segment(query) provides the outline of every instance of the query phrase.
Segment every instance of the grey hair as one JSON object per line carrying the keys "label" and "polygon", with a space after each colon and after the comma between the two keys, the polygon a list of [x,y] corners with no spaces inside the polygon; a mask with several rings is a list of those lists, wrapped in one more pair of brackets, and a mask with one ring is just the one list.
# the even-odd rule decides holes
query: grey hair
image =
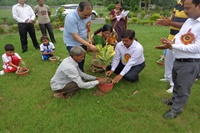
{"label": "grey hair", "polygon": [[76,55],[79,56],[83,54],[83,53],[86,54],[86,51],[80,46],[73,46],[70,51],[70,56]]}

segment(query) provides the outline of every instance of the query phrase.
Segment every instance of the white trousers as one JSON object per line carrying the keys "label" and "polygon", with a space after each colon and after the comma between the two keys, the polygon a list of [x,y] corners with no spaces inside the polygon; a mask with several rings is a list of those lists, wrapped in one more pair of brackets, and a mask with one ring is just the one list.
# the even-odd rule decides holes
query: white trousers
{"label": "white trousers", "polygon": [[172,50],[168,49],[167,48],[165,59],[165,63],[164,68],[165,66],[165,72],[164,76],[165,78],[170,80],[170,86],[174,86],[174,84],[172,80],[172,71],[173,65],[175,58],[174,58]]}

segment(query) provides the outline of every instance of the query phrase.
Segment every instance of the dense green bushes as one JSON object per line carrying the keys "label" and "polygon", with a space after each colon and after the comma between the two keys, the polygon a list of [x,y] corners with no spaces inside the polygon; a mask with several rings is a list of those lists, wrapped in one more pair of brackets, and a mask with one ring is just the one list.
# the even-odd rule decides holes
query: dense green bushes
{"label": "dense green bushes", "polygon": [[150,16],[150,18],[151,21],[156,21],[156,20],[161,18],[161,15],[157,13],[156,13]]}
{"label": "dense green bushes", "polygon": [[8,31],[11,33],[15,33],[18,32],[18,28],[17,24],[10,26]]}
{"label": "dense green bushes", "polygon": [[108,11],[110,11],[114,9],[115,9],[115,4],[109,4],[107,8]]}

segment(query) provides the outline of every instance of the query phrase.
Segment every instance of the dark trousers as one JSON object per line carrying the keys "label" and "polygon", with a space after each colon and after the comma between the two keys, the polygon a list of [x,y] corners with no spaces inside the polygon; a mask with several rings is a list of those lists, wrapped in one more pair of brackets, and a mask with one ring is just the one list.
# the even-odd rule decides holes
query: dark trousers
{"label": "dark trousers", "polygon": [[[83,60],[82,61],[78,63],[80,70],[82,70],[84,73],[84,65],[85,59]],[[70,51],[73,46],[68,46],[66,47],[70,55]],[[87,47],[84,45],[80,45],[84,48],[83,49],[87,50]]]}
{"label": "dark trousers", "polygon": [[[133,82],[137,82],[139,79],[139,73],[143,70],[145,66],[145,62],[142,63],[136,66],[132,66],[131,69],[122,77],[129,81]],[[115,71],[113,72],[118,75],[122,71],[125,66],[123,65],[121,61],[120,62]],[[107,67],[107,70],[111,70],[111,65]]]}
{"label": "dark trousers", "polygon": [[50,38],[52,42],[52,43],[56,43],[56,40],[55,40],[53,31],[51,23],[48,23],[44,24],[39,24],[40,29],[43,36],[47,36],[47,32],[45,31],[48,31]]}
{"label": "dark trousers", "polygon": [[71,82],[67,84],[66,84],[64,88],[60,90],[54,91],[57,93],[62,93],[68,95],[74,95],[79,89],[80,91],[80,89],[76,83],[75,82]]}
{"label": "dark trousers", "polygon": [[22,48],[23,51],[27,51],[28,49],[27,33],[28,32],[31,38],[33,45],[36,49],[39,48],[39,44],[36,38],[35,30],[34,25],[33,23],[18,23],[18,29],[20,37],[21,44]]}
{"label": "dark trousers", "polygon": [[181,62],[175,61],[173,66],[172,73],[172,77],[174,84],[172,99],[171,99],[173,103],[171,109],[172,111],[177,112],[181,112],[186,104],[190,96],[191,89],[193,84],[194,83],[196,78],[199,74],[200,72],[199,70],[200,62]]}

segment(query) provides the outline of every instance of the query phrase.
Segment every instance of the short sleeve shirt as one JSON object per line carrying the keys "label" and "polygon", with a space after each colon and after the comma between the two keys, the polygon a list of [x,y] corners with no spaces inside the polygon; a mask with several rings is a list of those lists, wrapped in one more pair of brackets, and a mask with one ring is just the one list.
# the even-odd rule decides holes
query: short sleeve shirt
{"label": "short sleeve shirt", "polygon": [[48,6],[46,5],[41,6],[37,5],[36,7],[35,5],[34,12],[37,14],[38,18],[38,23],[41,24],[45,24],[50,22],[50,21],[48,14],[49,10],[50,11]]}
{"label": "short sleeve shirt", "polygon": [[12,62],[12,58],[17,58],[21,60],[21,58],[18,53],[14,53],[14,55],[13,56],[7,55],[6,53],[2,55],[3,67],[5,69],[9,66],[9,62]]}
{"label": "short sleeve shirt", "polygon": [[41,44],[40,47],[40,51],[43,52],[48,52],[50,49],[50,51],[55,50],[55,47],[53,43],[49,42],[49,44],[47,45]]}
{"label": "short sleeve shirt", "polygon": [[78,33],[78,34],[82,39],[86,40],[87,38],[87,30],[86,25],[89,23],[91,23],[91,17],[90,17],[86,19],[81,19],[78,13],[77,9],[67,14],[66,18],[65,16],[64,32],[63,36],[64,42],[67,46],[78,46],[82,45],[82,44],[75,40],[72,35],[74,33]]}

